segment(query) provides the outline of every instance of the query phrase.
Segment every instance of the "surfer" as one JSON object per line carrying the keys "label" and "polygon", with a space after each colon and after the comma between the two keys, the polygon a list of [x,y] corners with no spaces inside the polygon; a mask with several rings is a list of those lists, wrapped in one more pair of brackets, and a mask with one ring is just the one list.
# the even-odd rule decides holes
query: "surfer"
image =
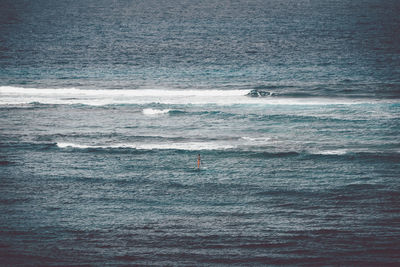
{"label": "surfer", "polygon": [[200,169],[201,159],[201,157],[199,153],[198,155],[197,164],[197,168]]}

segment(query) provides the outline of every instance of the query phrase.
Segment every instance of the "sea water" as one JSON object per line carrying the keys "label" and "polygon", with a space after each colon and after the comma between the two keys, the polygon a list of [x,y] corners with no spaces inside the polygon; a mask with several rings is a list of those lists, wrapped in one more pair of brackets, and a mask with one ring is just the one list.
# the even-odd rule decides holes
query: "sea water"
{"label": "sea water", "polygon": [[[279,265],[398,265],[400,261],[400,32],[400,4],[396,1],[288,1],[226,1],[6,1],[0,3],[0,261],[4,265]],[[251,90],[266,92],[264,97],[249,97]],[[200,153],[202,165],[197,169],[197,158]]]}

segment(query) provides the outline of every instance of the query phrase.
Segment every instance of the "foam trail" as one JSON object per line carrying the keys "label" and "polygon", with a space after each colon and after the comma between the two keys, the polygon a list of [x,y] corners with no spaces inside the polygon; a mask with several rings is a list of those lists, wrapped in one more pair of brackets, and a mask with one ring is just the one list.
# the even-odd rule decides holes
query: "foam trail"
{"label": "foam trail", "polygon": [[71,143],[67,143],[61,142],[56,144],[60,148],[66,148],[89,149],[89,148],[96,149],[106,149],[130,148],[140,150],[188,150],[192,151],[197,150],[220,150],[231,149],[235,147],[233,145],[216,143],[208,142],[193,142],[161,144],[150,143],[148,144],[136,144],[128,143],[108,145],[86,145]]}
{"label": "foam trail", "polygon": [[98,148],[98,146],[94,146],[82,145],[71,143],[65,143],[61,142],[56,145],[60,148],[69,148],[67,147],[76,148],[84,149],[91,148]]}
{"label": "foam trail", "polygon": [[248,142],[263,143],[271,141],[272,138],[270,137],[252,137],[244,136],[240,138]]}
{"label": "foam trail", "polygon": [[349,152],[345,149],[338,149],[334,150],[328,150],[320,151],[314,154],[321,155],[344,155],[348,153]]}
{"label": "foam trail", "polygon": [[97,106],[117,104],[148,104],[152,103],[171,104],[212,104],[223,105],[246,104],[296,105],[324,105],[375,103],[379,100],[363,99],[356,100],[352,99],[310,98],[296,98],[266,97],[256,98],[245,96],[250,90],[189,90],[167,89],[106,90],[92,90],[72,88],[49,89],[24,88],[9,86],[0,86],[0,105],[27,104],[35,102],[45,104],[81,104]]}

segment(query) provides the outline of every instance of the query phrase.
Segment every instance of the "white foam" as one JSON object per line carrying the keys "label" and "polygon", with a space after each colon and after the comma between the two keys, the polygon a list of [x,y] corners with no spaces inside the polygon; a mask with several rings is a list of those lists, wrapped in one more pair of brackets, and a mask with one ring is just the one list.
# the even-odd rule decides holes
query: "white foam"
{"label": "white foam", "polygon": [[76,148],[84,149],[89,148],[94,146],[82,145],[71,143],[65,143],[59,142],[61,143],[57,143],[57,146],[60,148],[69,148],[67,147]]}
{"label": "white foam", "polygon": [[251,137],[243,136],[245,137],[240,137],[244,140],[249,142],[262,143],[268,142],[272,140],[271,139],[270,137]]}
{"label": "white foam", "polygon": [[107,145],[87,145],[71,143],[64,143],[57,143],[58,148],[71,148],[86,149],[91,148],[96,149],[119,148],[129,148],[141,150],[202,150],[222,150],[234,148],[234,146],[229,144],[216,143],[210,142],[196,142],[174,143],[155,143],[141,144],[127,143]]}
{"label": "white foam", "polygon": [[206,104],[213,103],[217,104],[232,103],[240,103],[241,98],[246,99],[245,95],[249,90],[188,90],[166,89],[109,90],[93,90],[70,88],[50,89],[23,88],[8,86],[0,86],[0,104],[23,104],[37,102],[44,104],[75,104],[98,105],[121,104],[147,104],[152,103],[175,104]]}
{"label": "white foam", "polygon": [[6,105],[25,104],[36,102],[44,104],[81,104],[97,106],[115,104],[148,104],[152,103],[171,104],[213,104],[222,105],[245,104],[260,104],[283,105],[322,105],[345,104],[376,103],[378,100],[367,100],[319,98],[290,98],[272,97],[254,98],[245,95],[251,90],[189,90],[167,89],[157,89],[113,90],[109,89],[99,90],[92,90],[72,88],[64,88],[54,89],[50,88],[44,89],[15,87],[11,86],[0,86],[0,104]]}
{"label": "white foam", "polygon": [[147,109],[143,109],[142,112],[145,115],[156,115],[165,114],[169,112],[171,110],[167,109],[163,109],[161,110],[148,108]]}
{"label": "white foam", "polygon": [[344,155],[348,152],[347,151],[346,149],[338,149],[334,150],[328,150],[320,151],[314,154],[323,155]]}

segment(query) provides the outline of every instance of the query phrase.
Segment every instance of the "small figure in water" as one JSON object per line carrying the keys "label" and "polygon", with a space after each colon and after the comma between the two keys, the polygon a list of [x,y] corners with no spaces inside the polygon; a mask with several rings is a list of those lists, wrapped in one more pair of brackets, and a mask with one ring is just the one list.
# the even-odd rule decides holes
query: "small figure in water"
{"label": "small figure in water", "polygon": [[197,168],[200,169],[201,159],[201,157],[199,153],[198,155],[197,164]]}

